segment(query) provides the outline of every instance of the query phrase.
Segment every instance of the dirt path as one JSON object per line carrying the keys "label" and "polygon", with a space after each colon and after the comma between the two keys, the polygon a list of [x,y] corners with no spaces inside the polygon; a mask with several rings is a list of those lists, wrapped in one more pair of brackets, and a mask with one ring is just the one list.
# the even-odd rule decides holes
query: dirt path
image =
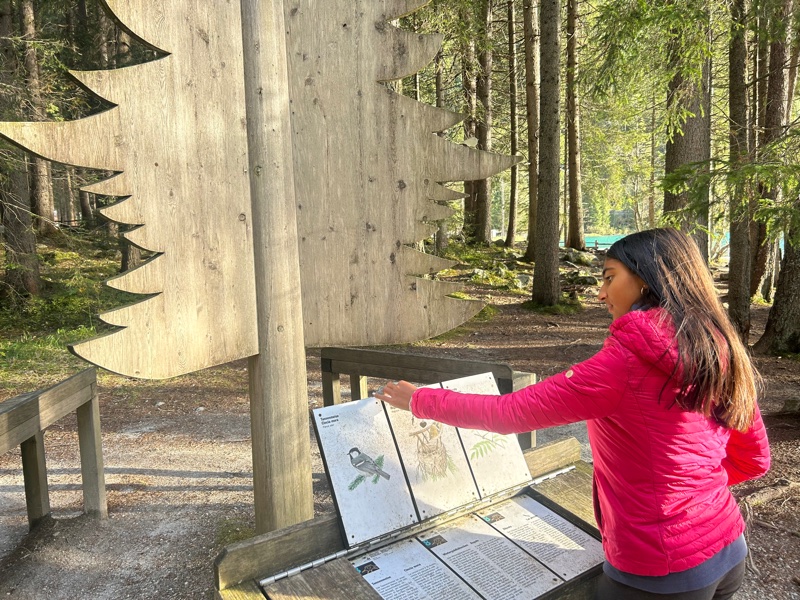
{"label": "dirt path", "polygon": [[[243,363],[235,363],[166,382],[138,382],[101,373],[99,383],[109,519],[100,523],[80,516],[81,502],[79,465],[75,424],[69,418],[46,432],[53,517],[28,536],[19,454],[0,455],[0,596],[15,599],[212,599],[212,561],[225,544],[252,536],[252,476],[246,371]],[[787,404],[800,401],[800,369],[798,363],[766,358],[758,361],[769,386],[762,408],[767,414],[774,459],[772,472],[762,480],[738,487],[739,497],[776,489],[778,496],[754,508],[750,539],[758,574],[752,572],[738,598],[765,600],[800,600],[800,491],[779,489],[783,481],[800,482],[800,419],[777,415]],[[600,308],[591,308],[575,316],[537,316],[519,308],[520,298],[495,293],[491,300],[500,307],[500,314],[488,322],[475,322],[443,340],[407,347],[403,351],[510,363],[517,369],[549,376],[596,352],[605,336],[609,319]],[[332,510],[321,462],[313,445],[315,510],[319,514]],[[322,404],[318,353],[309,352],[308,363],[310,404]],[[539,433],[539,442],[563,435],[585,436],[584,425]]]}

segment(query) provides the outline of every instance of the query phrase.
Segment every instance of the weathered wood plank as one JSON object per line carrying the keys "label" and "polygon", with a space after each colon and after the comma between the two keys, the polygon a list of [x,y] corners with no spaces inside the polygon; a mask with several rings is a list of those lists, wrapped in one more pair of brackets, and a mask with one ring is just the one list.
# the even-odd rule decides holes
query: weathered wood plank
{"label": "weathered wood plank", "polygon": [[[96,369],[91,367],[81,371],[59,383],[43,390],[34,393],[39,397],[39,407],[40,411],[47,411],[54,405],[60,403],[64,399],[90,387],[96,383]],[[92,396],[87,394],[87,398]]]}
{"label": "weathered wood plank", "polygon": [[568,438],[561,440],[555,441],[545,445],[524,450],[523,454],[534,479],[574,464],[580,460],[580,444],[576,438]]}
{"label": "weathered wood plank", "polygon": [[271,600],[380,600],[381,596],[365,581],[348,560],[344,559],[338,559],[280,580],[265,587],[266,596]]}
{"label": "weathered wood plank", "polygon": [[242,27],[239,2],[206,3],[176,2],[156,6],[146,1],[112,0],[105,2],[129,30],[168,54],[157,60],[120,69],[73,73],[84,85],[115,106],[81,121],[1,124],[2,133],[39,155],[65,163],[123,173],[104,188],[102,184],[93,186],[94,192],[130,196],[103,213],[120,222],[144,226],[125,234],[130,240],[159,254],[154,260],[113,280],[109,285],[132,292],[158,294],[134,305],[105,313],[103,319],[124,329],[73,346],[76,354],[118,373],[145,378],[170,377],[257,353],[253,250],[244,93]]}
{"label": "weathered wood plank", "polygon": [[108,514],[105,483],[99,408],[99,403],[95,388],[92,386],[93,393],[90,401],[77,408],[77,419],[81,466],[82,483],[85,513],[101,518],[107,518]]}
{"label": "weathered wood plank", "polygon": [[43,436],[43,432],[39,431],[33,437],[21,443],[21,450],[27,513],[29,525],[31,529],[44,517],[50,513],[50,506]]}
{"label": "weathered wood plank", "polygon": [[354,367],[360,374],[371,375],[376,371],[379,377],[383,367],[390,368],[400,367],[422,372],[430,372],[433,376],[440,374],[457,376],[462,375],[470,375],[483,372],[491,371],[498,377],[510,378],[514,371],[509,365],[502,363],[496,363],[430,356],[378,350],[347,348],[325,347],[320,350],[322,359],[330,359],[330,370],[337,373],[348,373]]}
{"label": "weathered wood plank", "polygon": [[38,417],[29,418],[24,422],[18,425],[12,430],[4,432],[0,431],[0,453],[4,453],[18,446],[28,439],[35,435],[42,430],[39,424]]}
{"label": "weathered wood plank", "polygon": [[309,563],[321,557],[334,554],[344,549],[337,515],[329,515],[311,520],[270,533],[259,536],[225,547],[214,562],[216,585],[217,589],[225,589],[248,579],[267,576]]}
{"label": "weathered wood plank", "polygon": [[264,600],[265,597],[261,589],[255,581],[250,580],[222,590],[217,590],[216,594],[219,600]]}
{"label": "weathered wood plank", "polygon": [[92,396],[92,387],[86,387],[56,401],[54,395],[47,400],[47,409],[43,411],[38,411],[40,398],[35,396],[28,399],[28,404],[21,407],[21,412],[28,417],[25,421],[20,423],[11,430],[4,431],[0,428],[0,452],[5,452],[27,439],[39,431],[43,431],[71,412],[75,411],[82,405],[90,401]]}
{"label": "weathered wood plank", "polygon": [[531,487],[534,495],[544,503],[553,508],[561,507],[579,518],[586,526],[595,530],[597,529],[592,500],[592,482],[591,465],[581,461],[576,464],[576,469],[540,483]]}
{"label": "weathered wood plank", "polygon": [[305,176],[296,178],[305,333],[307,347],[328,344],[370,345],[419,340],[453,328],[475,314],[482,304],[447,297],[448,286],[416,277],[437,267],[423,264],[430,260],[403,247],[430,235],[433,218],[442,217],[443,209],[427,196],[431,183],[481,178],[475,174],[485,170],[496,172],[511,165],[514,159],[476,152],[449,142],[439,144],[435,131],[455,123],[458,118],[390,91],[378,81],[411,73],[436,54],[441,38],[401,31],[393,27],[386,16],[412,9],[414,2],[375,2],[364,0],[330,0],[322,10],[314,0],[288,0],[284,3],[290,75],[295,171]]}

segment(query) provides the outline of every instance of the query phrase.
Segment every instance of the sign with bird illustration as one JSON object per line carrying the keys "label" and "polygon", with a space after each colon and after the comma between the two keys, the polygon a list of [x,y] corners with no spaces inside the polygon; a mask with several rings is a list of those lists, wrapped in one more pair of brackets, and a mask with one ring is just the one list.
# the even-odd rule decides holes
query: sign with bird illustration
{"label": "sign with bird illustration", "polygon": [[326,471],[330,479],[333,498],[340,517],[344,536],[349,546],[355,546],[391,531],[417,523],[419,520],[406,479],[400,456],[393,442],[393,436],[381,402],[373,398],[312,410],[313,421]]}

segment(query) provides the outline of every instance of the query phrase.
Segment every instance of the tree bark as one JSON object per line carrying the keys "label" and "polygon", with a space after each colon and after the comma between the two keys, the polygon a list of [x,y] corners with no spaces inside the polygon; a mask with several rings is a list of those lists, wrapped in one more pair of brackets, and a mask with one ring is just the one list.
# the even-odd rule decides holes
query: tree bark
{"label": "tree bark", "polygon": [[[779,355],[786,353],[800,353],[800,246],[792,242],[792,235],[787,235],[785,246],[785,255],[781,269],[773,305],[770,310],[764,333],[753,348],[758,352]],[[800,231],[792,231],[795,243],[800,237]]]}
{"label": "tree bark", "polygon": [[[493,53],[490,42],[492,27],[492,0],[481,0],[480,9],[481,35],[483,39],[483,47],[479,54],[480,71],[476,81],[476,87],[477,99],[481,106],[482,118],[477,118],[476,135],[478,139],[478,147],[488,152],[492,151],[492,81]],[[491,178],[475,181],[476,201],[476,216],[475,241],[479,243],[491,242]]]}
{"label": "tree bark", "polygon": [[[766,32],[769,21],[762,5],[758,4],[758,9],[756,34],[757,57],[755,63],[756,84],[754,90],[756,102],[754,103],[755,121],[754,135],[755,145],[751,146],[758,157],[766,139],[766,114],[769,73],[769,49]],[[759,292],[760,284],[766,270],[768,259],[768,249],[766,245],[767,231],[765,222],[752,220],[751,225],[751,242],[750,293],[752,297]],[[751,209],[752,214],[758,207],[758,202],[765,192],[760,184],[758,198],[753,198]]]}
{"label": "tree bark", "polygon": [[[707,61],[703,68],[702,83],[688,82],[681,74],[676,74],[670,82],[667,104],[670,108],[678,101],[691,114],[682,125],[682,131],[674,131],[667,141],[665,155],[665,175],[669,175],[688,165],[707,161],[710,156],[710,139],[709,112],[706,107],[710,105],[710,92],[707,86],[709,67]],[[708,261],[708,246],[707,235],[696,228],[697,223],[703,227],[708,225],[708,184],[701,192],[699,200],[695,206],[691,206],[688,192],[673,193],[665,190],[664,199],[664,212],[680,212],[679,228],[694,238],[704,258]],[[697,167],[707,171],[708,166]]]}
{"label": "tree bark", "polygon": [[541,39],[540,54],[541,76],[540,107],[540,144],[538,186],[539,195],[535,247],[535,263],[532,298],[534,302],[543,305],[556,305],[560,299],[560,288],[558,264],[560,176],[559,170],[560,158],[560,0],[542,0],[540,10],[540,23]]}
{"label": "tree bark", "polygon": [[[735,182],[731,190],[730,210],[729,275],[728,310],[729,315],[743,342],[747,344],[751,325],[750,316],[750,223],[749,202],[742,182]],[[748,142],[747,103],[747,49],[745,37],[746,25],[746,15],[745,0],[733,0],[730,6],[731,22],[731,35],[729,45],[729,148],[731,169],[739,169],[746,160],[749,154]]]}
{"label": "tree bark", "polygon": [[[474,41],[470,40],[462,50],[462,72],[463,90],[465,98],[466,114],[463,124],[465,141],[476,137],[476,106],[477,105],[475,67],[476,63],[475,46]],[[475,238],[475,231],[477,220],[476,186],[474,181],[464,181],[464,224],[463,228],[465,239],[472,242]],[[470,22],[472,18],[465,16],[466,21]]]}
{"label": "tree bark", "polygon": [[[33,0],[21,0],[20,7],[20,20],[22,28],[22,37],[27,42],[24,51],[24,64],[26,72],[26,86],[28,90],[33,114],[33,120],[44,121],[47,116],[44,110],[37,52],[34,42],[37,38],[35,9]],[[31,180],[31,193],[32,207],[36,217],[34,222],[39,235],[48,235],[57,231],[54,221],[54,204],[52,184],[49,162],[39,158],[33,158],[30,164],[29,173]]]}
{"label": "tree bark", "polygon": [[528,152],[528,198],[529,202],[528,215],[528,241],[525,254],[525,260],[533,262],[535,255],[536,228],[538,209],[538,171],[539,149],[539,32],[535,3],[531,0],[523,0],[524,33],[525,39],[526,115],[528,134],[527,148]]}
{"label": "tree bark", "polygon": [[580,125],[579,109],[576,78],[577,74],[577,0],[567,0],[567,57],[566,80],[568,167],[569,208],[568,227],[566,246],[579,250],[585,250],[584,221],[581,186]]}
{"label": "tree bark", "polygon": [[[775,8],[770,20],[772,33],[769,48],[769,63],[764,106],[764,118],[763,137],[759,145],[761,149],[776,140],[782,135],[785,118],[787,79],[785,68],[787,60],[787,47],[786,28],[791,12],[792,0],[782,0]],[[766,290],[762,291],[762,296],[770,296],[772,282],[766,278],[771,261],[771,245],[767,242],[765,225],[760,224],[758,230],[757,249],[752,273],[751,288],[752,294],[766,286]],[[762,191],[762,198],[774,203],[778,197],[778,186]]]}
{"label": "tree bark", "polygon": [[[518,94],[517,77],[516,32],[516,18],[513,0],[508,0],[507,5],[509,69],[510,120],[509,124],[510,138],[510,150],[512,155],[516,156],[518,152],[518,136],[517,99]],[[517,226],[518,167],[515,163],[510,170],[509,209],[509,216],[505,242],[505,247],[512,247],[515,241]]]}
{"label": "tree bark", "polygon": [[5,273],[4,282],[9,293],[21,296],[31,296],[39,294],[41,287],[38,256],[36,250],[36,237],[30,207],[30,196],[25,169],[15,169],[0,177],[0,211],[5,232],[3,237],[6,255]]}

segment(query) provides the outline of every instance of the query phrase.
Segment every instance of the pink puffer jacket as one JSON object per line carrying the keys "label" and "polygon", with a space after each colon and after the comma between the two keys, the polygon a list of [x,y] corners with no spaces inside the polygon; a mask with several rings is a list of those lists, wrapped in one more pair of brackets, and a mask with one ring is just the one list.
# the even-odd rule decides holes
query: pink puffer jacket
{"label": "pink puffer jacket", "polygon": [[761,476],[769,469],[770,453],[764,425],[758,410],[748,433],[732,431],[696,413],[681,410],[673,403],[678,387],[671,377],[677,356],[671,319],[663,309],[632,311],[614,321],[602,350],[590,359],[537,384],[504,396],[467,395],[421,387],[413,394],[414,415],[464,427],[504,433],[522,432],[586,420],[594,462],[594,508],[608,562],[619,570],[638,575],[661,576],[695,567],[737,538],[745,528],[738,506],[727,486]]}

